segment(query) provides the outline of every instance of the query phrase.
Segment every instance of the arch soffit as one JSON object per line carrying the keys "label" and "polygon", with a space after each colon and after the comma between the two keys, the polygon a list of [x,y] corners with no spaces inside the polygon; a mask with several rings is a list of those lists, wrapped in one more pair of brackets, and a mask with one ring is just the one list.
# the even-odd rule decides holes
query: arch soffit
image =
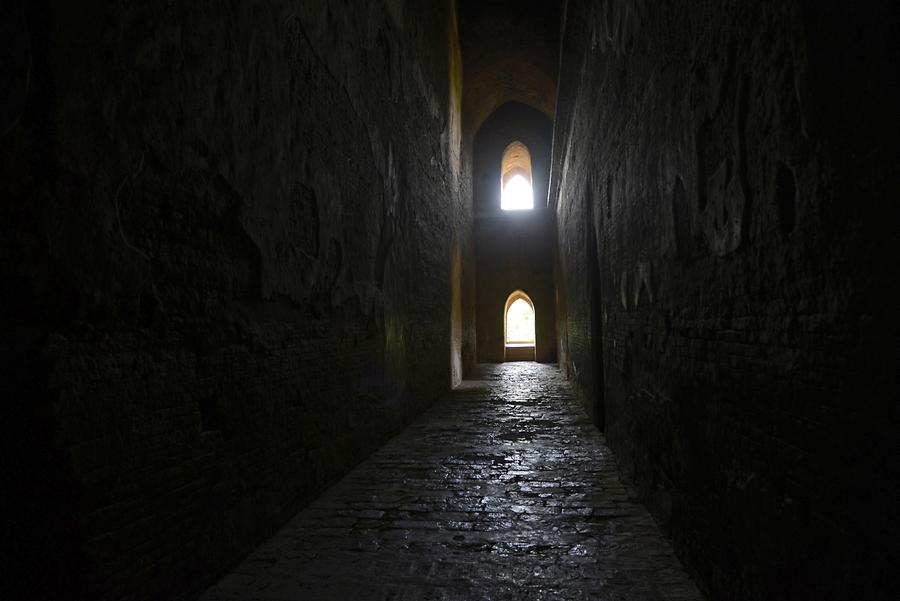
{"label": "arch soffit", "polygon": [[534,303],[531,299],[529,295],[525,292],[520,289],[514,291],[508,296],[504,306],[504,316],[512,304],[517,300],[521,299],[528,303],[528,304],[534,312],[535,308]]}
{"label": "arch soffit", "polygon": [[555,79],[533,64],[520,59],[507,58],[498,60],[480,69],[470,77],[467,77],[464,86],[464,129],[473,140],[482,125],[493,112],[508,102],[516,101],[531,107],[543,113],[552,121],[555,113],[556,93]]}
{"label": "arch soffit", "polygon": [[517,140],[509,144],[503,152],[501,163],[501,185],[505,186],[511,178],[517,175],[523,175],[530,185],[532,181],[532,164],[530,152],[527,147],[521,142]]}

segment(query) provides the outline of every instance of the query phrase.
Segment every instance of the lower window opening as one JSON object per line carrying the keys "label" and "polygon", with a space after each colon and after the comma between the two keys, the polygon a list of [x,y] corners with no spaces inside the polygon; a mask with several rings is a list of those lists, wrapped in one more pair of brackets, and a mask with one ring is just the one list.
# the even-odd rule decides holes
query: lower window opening
{"label": "lower window opening", "polygon": [[523,291],[517,291],[510,295],[506,302],[504,316],[504,336],[505,342],[504,355],[505,361],[534,361],[536,356],[535,321],[535,313],[534,306],[530,298]]}

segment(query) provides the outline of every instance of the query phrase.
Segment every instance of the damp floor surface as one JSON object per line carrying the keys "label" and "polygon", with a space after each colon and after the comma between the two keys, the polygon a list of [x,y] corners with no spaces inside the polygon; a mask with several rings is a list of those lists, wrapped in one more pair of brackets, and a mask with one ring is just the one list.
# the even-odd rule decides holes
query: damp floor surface
{"label": "damp floor surface", "polygon": [[700,600],[701,596],[643,506],[631,499],[620,481],[614,457],[575,399],[557,367],[528,362],[480,366],[475,374],[310,505],[202,597],[204,601],[303,601],[552,600]]}

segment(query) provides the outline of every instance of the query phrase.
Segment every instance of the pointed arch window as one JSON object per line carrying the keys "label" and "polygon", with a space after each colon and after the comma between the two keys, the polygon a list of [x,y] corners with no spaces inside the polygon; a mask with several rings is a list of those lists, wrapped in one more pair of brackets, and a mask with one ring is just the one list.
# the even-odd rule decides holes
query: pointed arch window
{"label": "pointed arch window", "polygon": [[535,332],[535,310],[534,305],[529,296],[521,290],[517,290],[508,297],[504,309],[504,343],[505,349],[504,356],[507,361],[524,360],[534,360],[536,339]]}
{"label": "pointed arch window", "polygon": [[524,210],[533,209],[534,205],[532,182],[532,166],[530,154],[526,146],[517,140],[506,146],[502,156],[501,167],[501,210]]}

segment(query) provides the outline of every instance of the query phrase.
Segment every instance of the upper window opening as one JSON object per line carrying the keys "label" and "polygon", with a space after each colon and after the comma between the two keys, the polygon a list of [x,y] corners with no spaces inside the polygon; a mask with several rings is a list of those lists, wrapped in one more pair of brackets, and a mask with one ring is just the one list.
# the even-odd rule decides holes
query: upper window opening
{"label": "upper window opening", "polygon": [[501,169],[501,210],[522,210],[533,209],[534,204],[532,182],[532,169],[530,153],[525,145],[518,141],[514,141],[506,147],[502,156]]}

